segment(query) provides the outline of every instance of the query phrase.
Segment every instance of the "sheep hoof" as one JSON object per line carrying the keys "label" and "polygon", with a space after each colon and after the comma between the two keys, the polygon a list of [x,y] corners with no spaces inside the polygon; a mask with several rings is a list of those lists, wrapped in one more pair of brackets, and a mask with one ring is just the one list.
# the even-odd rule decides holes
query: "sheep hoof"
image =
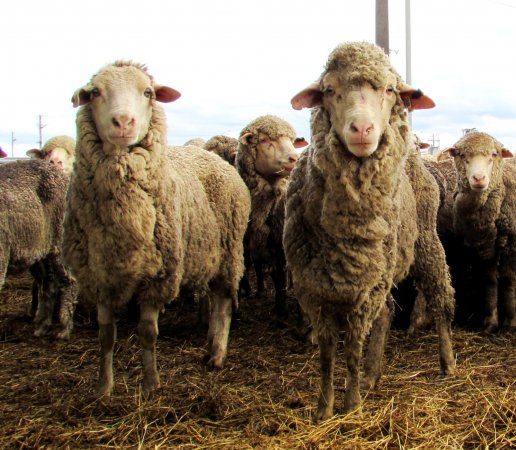
{"label": "sheep hoof", "polygon": [[360,386],[361,390],[368,391],[373,389],[376,387],[377,379],[376,377],[368,376],[370,377],[363,376],[360,382]]}
{"label": "sheep hoof", "polygon": [[107,384],[103,384],[105,385],[100,385],[97,391],[98,397],[101,398],[107,398],[111,396],[112,386],[113,385]]}
{"label": "sheep hoof", "polygon": [[207,362],[206,364],[209,369],[214,370],[219,370],[223,368],[224,364],[224,362],[223,358],[215,356],[211,356],[207,355]]}
{"label": "sheep hoof", "polygon": [[315,422],[313,423],[318,423],[329,419],[333,417],[333,411],[331,407],[328,406],[324,407],[318,408],[317,412],[314,417],[313,421]]}
{"label": "sheep hoof", "polygon": [[155,378],[154,378],[146,380],[145,378],[142,382],[142,394],[147,397],[152,393],[157,390],[160,386],[160,380]]}
{"label": "sheep hoof", "polygon": [[66,329],[62,329],[57,335],[56,338],[60,340],[69,340],[70,338],[71,330]]}

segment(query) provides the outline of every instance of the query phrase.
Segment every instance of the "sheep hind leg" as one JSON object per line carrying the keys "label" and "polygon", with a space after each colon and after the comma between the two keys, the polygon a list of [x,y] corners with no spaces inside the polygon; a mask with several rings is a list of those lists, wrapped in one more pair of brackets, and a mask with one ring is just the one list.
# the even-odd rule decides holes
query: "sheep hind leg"
{"label": "sheep hind leg", "polygon": [[114,313],[110,307],[99,303],[97,306],[97,316],[99,327],[100,359],[98,393],[101,396],[106,396],[110,395],[113,385],[113,354],[117,331]]}
{"label": "sheep hind leg", "polygon": [[50,331],[52,324],[52,317],[58,289],[57,283],[54,279],[52,271],[45,269],[45,275],[41,281],[40,279],[40,284],[38,292],[38,299],[36,311],[34,319],[35,325],[34,335],[37,337],[41,337],[47,335]]}
{"label": "sheep hind leg", "polygon": [[211,292],[211,311],[209,319],[208,340],[208,357],[207,366],[213,369],[219,369],[223,368],[227,353],[227,349],[231,322],[232,308],[233,301],[238,292],[230,293],[228,289],[220,286],[212,287]]}
{"label": "sheep hind leg", "polygon": [[361,388],[366,390],[373,389],[379,381],[382,372],[384,351],[392,321],[394,313],[394,301],[390,293],[386,303],[382,308],[379,315],[373,324],[369,339],[364,365],[364,375],[360,384]]}
{"label": "sheep hind leg", "polygon": [[143,378],[142,383],[142,390],[145,395],[160,387],[160,377],[157,369],[156,352],[156,348],[158,333],[158,321],[159,313],[161,308],[152,304],[142,304],[140,307],[140,319],[138,325],[138,334],[142,351]]}
{"label": "sheep hind leg", "polygon": [[325,329],[318,332],[318,339],[320,363],[320,389],[317,410],[315,418],[315,422],[328,419],[333,416],[334,402],[334,386],[333,382],[337,343],[337,336],[329,330]]}

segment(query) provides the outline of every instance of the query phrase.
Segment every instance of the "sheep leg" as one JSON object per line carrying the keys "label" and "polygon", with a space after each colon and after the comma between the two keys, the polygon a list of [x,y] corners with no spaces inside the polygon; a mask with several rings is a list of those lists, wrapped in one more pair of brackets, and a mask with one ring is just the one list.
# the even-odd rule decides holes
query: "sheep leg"
{"label": "sheep leg", "polygon": [[516,282],[514,274],[510,273],[515,269],[516,266],[512,266],[505,262],[499,265],[500,274],[499,279],[499,291],[501,312],[503,313],[503,317],[502,328],[509,331],[516,330]]}
{"label": "sheep leg", "polygon": [[264,298],[266,297],[265,286],[263,268],[262,263],[254,261],[253,264],[255,270],[256,278],[257,290],[257,294],[258,298]]}
{"label": "sheep leg", "polygon": [[231,321],[233,295],[229,295],[224,289],[212,289],[212,296],[211,313],[209,318],[208,343],[209,358],[207,363],[208,367],[215,369],[220,369],[223,367],[227,352],[227,348]]}
{"label": "sheep leg", "polygon": [[38,302],[34,320],[35,324],[35,328],[34,335],[37,337],[42,337],[49,333],[52,323],[52,318],[57,291],[57,285],[52,275],[47,272],[43,280],[39,280],[41,284],[38,295]]}
{"label": "sheep leg", "polygon": [[484,271],[482,271],[483,277],[482,283],[485,290],[485,306],[484,333],[493,333],[498,327],[498,292],[497,269],[497,261],[495,257],[485,261]]}
{"label": "sheep leg", "polygon": [[423,293],[417,288],[417,293],[412,310],[410,316],[410,323],[407,332],[407,336],[413,336],[417,331],[427,327],[430,325],[429,316],[427,309],[427,303]]}
{"label": "sheep leg", "polygon": [[349,412],[360,408],[361,402],[361,398],[359,389],[360,385],[360,365],[362,352],[363,340],[357,335],[355,330],[360,329],[355,321],[351,320],[350,327],[350,331],[346,335],[344,340],[345,352],[345,356],[347,367],[346,386],[346,390],[344,398],[344,411]]}
{"label": "sheep leg", "polygon": [[386,344],[394,313],[394,301],[390,293],[387,300],[382,308],[379,315],[373,324],[369,339],[366,356],[364,363],[364,376],[361,382],[361,389],[371,389],[375,387],[381,376],[382,370],[382,361]]}
{"label": "sheep leg", "polygon": [[99,396],[110,395],[113,385],[113,354],[117,331],[114,313],[110,307],[99,302],[97,305],[97,316],[99,327],[100,355],[99,383],[98,390]]}
{"label": "sheep leg", "polygon": [[286,270],[285,268],[286,264],[284,261],[282,264],[278,264],[275,268],[272,275],[275,289],[275,300],[274,311],[276,315],[280,320],[285,319],[288,315],[287,307],[286,290]]}
{"label": "sheep leg", "polygon": [[142,351],[143,376],[142,385],[143,394],[147,394],[160,387],[160,380],[157,368],[156,355],[156,346],[158,334],[158,320],[160,308],[155,305],[146,303],[140,305],[140,319],[138,325],[138,334]]}
{"label": "sheep leg", "polygon": [[315,418],[315,422],[328,419],[333,416],[334,400],[334,386],[333,382],[337,343],[337,336],[328,329],[320,329],[318,333],[318,340],[320,360],[320,391],[318,401],[317,412]]}

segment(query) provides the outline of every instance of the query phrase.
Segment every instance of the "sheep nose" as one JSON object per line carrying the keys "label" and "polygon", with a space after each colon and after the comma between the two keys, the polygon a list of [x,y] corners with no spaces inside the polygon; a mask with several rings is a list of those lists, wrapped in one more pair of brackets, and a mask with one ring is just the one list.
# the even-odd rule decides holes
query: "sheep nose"
{"label": "sheep nose", "polygon": [[292,163],[296,163],[298,159],[298,156],[296,155],[290,155],[288,159],[289,162]]}
{"label": "sheep nose", "polygon": [[135,119],[127,115],[123,114],[124,115],[118,115],[113,117],[112,120],[113,125],[117,128],[119,128],[122,130],[126,129],[133,125],[135,121]]}
{"label": "sheep nose", "polygon": [[480,182],[484,181],[486,177],[484,176],[486,175],[473,175],[473,178],[475,182]]}
{"label": "sheep nose", "polygon": [[374,129],[374,125],[372,122],[363,120],[359,120],[351,122],[350,127],[351,132],[355,134],[359,134],[362,136],[367,135]]}

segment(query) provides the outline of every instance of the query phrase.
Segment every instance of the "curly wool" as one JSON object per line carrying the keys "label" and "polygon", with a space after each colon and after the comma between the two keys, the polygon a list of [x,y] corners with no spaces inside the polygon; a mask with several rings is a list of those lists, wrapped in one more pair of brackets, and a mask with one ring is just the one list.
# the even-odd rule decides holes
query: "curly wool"
{"label": "curly wool", "polygon": [[203,147],[206,150],[214,153],[218,155],[222,158],[230,163],[230,164],[235,165],[236,154],[238,147],[238,140],[232,137],[223,135],[216,135],[206,141]]}

